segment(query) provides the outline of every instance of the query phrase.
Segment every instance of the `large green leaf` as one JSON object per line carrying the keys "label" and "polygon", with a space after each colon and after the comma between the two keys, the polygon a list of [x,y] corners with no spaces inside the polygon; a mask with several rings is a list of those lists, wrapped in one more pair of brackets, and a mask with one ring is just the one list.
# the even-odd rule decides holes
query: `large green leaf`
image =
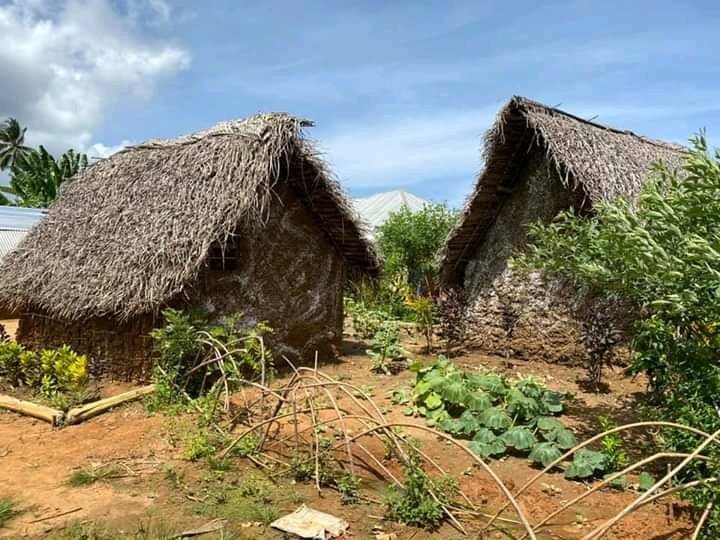
{"label": "large green leaf", "polygon": [[502,455],[506,452],[506,447],[504,443],[500,438],[497,437],[490,442],[482,442],[474,440],[470,442],[469,449],[476,454],[485,458],[494,457]]}
{"label": "large green leaf", "polygon": [[650,474],[644,471],[639,474],[639,482],[638,486],[641,491],[646,491],[652,487],[656,482],[655,478]]}
{"label": "large green leaf", "polygon": [[558,413],[562,412],[563,408],[563,401],[564,397],[562,393],[551,391],[544,391],[542,398],[542,402],[546,409],[551,413]]}
{"label": "large green leaf", "polygon": [[473,434],[479,430],[482,426],[482,424],[477,413],[475,413],[469,410],[467,410],[460,415],[460,420],[464,422],[466,426],[466,434]]}
{"label": "large green leaf", "polygon": [[480,390],[476,390],[472,392],[469,392],[466,398],[466,406],[471,410],[477,412],[481,412],[491,407],[492,405],[492,401],[486,392]]}
{"label": "large green leaf", "polygon": [[543,385],[538,381],[531,377],[520,377],[514,387],[526,396],[535,399],[539,399],[542,397],[544,389]]}
{"label": "large green leaf", "polygon": [[530,450],[537,442],[537,441],[533,433],[528,428],[521,426],[515,426],[506,431],[501,437],[503,441],[506,445],[521,451]]}
{"label": "large green leaf", "polygon": [[576,446],[577,445],[577,441],[573,433],[569,429],[563,428],[555,431],[555,436],[554,440],[558,447],[562,449],[567,450]]}
{"label": "large green leaf", "polygon": [[428,385],[428,388],[436,391],[444,385],[446,381],[446,375],[440,369],[434,369],[429,372],[423,377],[423,381]]}
{"label": "large green leaf", "polygon": [[557,419],[553,417],[544,416],[537,418],[537,426],[541,431],[546,432],[551,432],[559,429],[563,429],[564,427],[563,423]]}
{"label": "large green leaf", "polygon": [[427,424],[431,427],[433,427],[446,420],[450,418],[448,413],[441,407],[428,411],[426,417]]}
{"label": "large green leaf", "polygon": [[437,409],[443,406],[443,401],[440,395],[434,392],[430,392],[424,400],[424,403],[428,410]]}
{"label": "large green leaf", "polygon": [[496,407],[491,407],[480,413],[480,422],[487,427],[494,430],[507,430],[512,424],[512,420],[505,411]]}
{"label": "large green leaf", "polygon": [[576,453],[572,462],[565,472],[565,477],[569,479],[584,479],[592,477],[604,471],[606,464],[606,459],[605,455],[599,452],[583,449]]}
{"label": "large green leaf", "polygon": [[464,434],[464,428],[465,424],[458,418],[448,418],[438,422],[438,427],[444,431],[453,435],[460,435]]}
{"label": "large green leaf", "polygon": [[477,442],[486,444],[491,443],[498,439],[498,436],[489,429],[487,428],[480,428],[476,433],[472,439]]}
{"label": "large green leaf", "polygon": [[442,394],[443,399],[453,405],[465,404],[468,393],[462,379],[456,377],[452,377],[446,381],[443,385],[438,388],[440,393]]}
{"label": "large green leaf", "polygon": [[541,463],[545,468],[562,456],[562,453],[558,447],[552,442],[541,442],[534,447],[529,455],[529,459],[536,463]]}
{"label": "large green leaf", "polygon": [[507,390],[507,386],[503,377],[494,373],[487,373],[475,379],[479,388],[496,395],[504,395]]}
{"label": "large green leaf", "polygon": [[537,400],[533,398],[525,396],[523,393],[516,389],[513,389],[508,392],[506,399],[508,413],[511,415],[516,415],[528,420],[534,418],[540,411],[540,406]]}

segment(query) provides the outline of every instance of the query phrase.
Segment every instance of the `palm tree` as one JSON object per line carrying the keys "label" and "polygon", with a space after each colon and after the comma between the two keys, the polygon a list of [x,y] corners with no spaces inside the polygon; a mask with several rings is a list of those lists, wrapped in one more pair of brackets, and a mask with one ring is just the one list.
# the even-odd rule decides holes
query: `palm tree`
{"label": "palm tree", "polygon": [[24,145],[24,141],[26,128],[22,128],[17,120],[13,118],[8,118],[0,127],[0,170],[10,169],[18,160],[31,152],[31,148]]}
{"label": "palm tree", "polygon": [[0,206],[2,203],[3,193],[13,195],[16,206],[33,207],[47,207],[56,199],[60,187],[65,181],[74,176],[88,166],[87,155],[69,150],[56,160],[44,147],[40,146],[37,151],[33,150],[16,160],[11,170],[10,187],[0,186]]}

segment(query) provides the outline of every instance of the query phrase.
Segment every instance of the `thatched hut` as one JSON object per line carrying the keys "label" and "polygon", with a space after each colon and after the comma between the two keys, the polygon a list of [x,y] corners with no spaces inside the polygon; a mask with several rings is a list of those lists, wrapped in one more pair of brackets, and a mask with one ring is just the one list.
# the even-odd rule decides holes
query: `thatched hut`
{"label": "thatched hut", "polygon": [[97,372],[137,379],[147,374],[152,349],[147,333],[160,323],[160,311],[167,306],[201,306],[213,316],[241,312],[248,324],[265,320],[273,327],[276,351],[297,359],[328,354],[341,340],[343,316],[342,287],[347,276],[377,273],[378,257],[350,203],[302,131],[311,123],[277,112],[217,125],[207,130],[172,140],[154,140],[126,149],[91,166],[67,185],[44,219],[0,265],[0,303],[21,314],[17,340],[35,349],[66,343],[92,358]]}
{"label": "thatched hut", "polygon": [[621,196],[633,198],[649,174],[652,164],[660,159],[678,165],[682,154],[682,147],[642,137],[630,132],[606,127],[521,97],[513,97],[500,111],[496,121],[485,137],[484,150],[485,164],[457,225],[448,238],[440,255],[442,280],[446,286],[463,286],[469,299],[467,312],[472,344],[487,352],[558,361],[580,361],[584,356],[577,316],[579,308],[577,295],[565,285],[538,275],[522,276],[511,270],[507,262],[525,243],[528,224],[540,220],[549,221],[562,209],[573,208],[579,212],[590,212],[594,204]]}

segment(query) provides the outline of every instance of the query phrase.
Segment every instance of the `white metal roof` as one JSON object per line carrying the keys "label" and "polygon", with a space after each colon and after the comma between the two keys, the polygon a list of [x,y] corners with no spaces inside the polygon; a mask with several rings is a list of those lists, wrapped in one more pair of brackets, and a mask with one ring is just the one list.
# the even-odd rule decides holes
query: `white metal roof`
{"label": "white metal roof", "polygon": [[426,205],[431,203],[408,192],[396,190],[387,192],[378,193],[369,197],[353,199],[356,209],[364,220],[374,228],[381,226],[388,218],[391,213],[399,211],[403,206],[407,206],[413,212],[421,210]]}
{"label": "white metal roof", "polygon": [[41,209],[0,206],[0,258],[7,254],[17,246],[34,224],[38,222],[47,212]]}

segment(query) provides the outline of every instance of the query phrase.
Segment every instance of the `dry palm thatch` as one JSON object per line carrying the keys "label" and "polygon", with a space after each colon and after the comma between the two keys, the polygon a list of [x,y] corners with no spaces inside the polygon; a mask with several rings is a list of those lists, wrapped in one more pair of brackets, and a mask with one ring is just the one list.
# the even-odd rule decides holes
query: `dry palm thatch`
{"label": "dry palm thatch", "polygon": [[113,316],[123,319],[143,313],[155,312],[178,297],[197,276],[214,241],[224,243],[230,234],[261,235],[270,204],[279,204],[274,188],[278,182],[287,182],[311,211],[352,270],[373,274],[379,269],[378,256],[351,204],[301,130],[312,123],[281,113],[269,113],[217,125],[204,131],[172,140],[153,140],[124,150],[93,165],[68,184],[43,221],[34,228],[16,250],[3,259],[0,269],[0,304],[16,311],[39,310],[59,318],[75,320],[93,316]]}
{"label": "dry palm thatch", "polygon": [[567,189],[577,190],[589,205],[623,196],[632,200],[649,174],[654,163],[661,160],[673,166],[680,165],[684,147],[642,137],[633,133],[603,126],[516,95],[499,112],[495,123],[485,136],[483,154],[485,165],[467,202],[458,223],[449,236],[440,254],[441,275],[447,284],[457,284],[467,263],[491,226],[498,211],[520,177],[525,160],[533,149],[538,148],[542,150],[550,167],[555,170]]}

